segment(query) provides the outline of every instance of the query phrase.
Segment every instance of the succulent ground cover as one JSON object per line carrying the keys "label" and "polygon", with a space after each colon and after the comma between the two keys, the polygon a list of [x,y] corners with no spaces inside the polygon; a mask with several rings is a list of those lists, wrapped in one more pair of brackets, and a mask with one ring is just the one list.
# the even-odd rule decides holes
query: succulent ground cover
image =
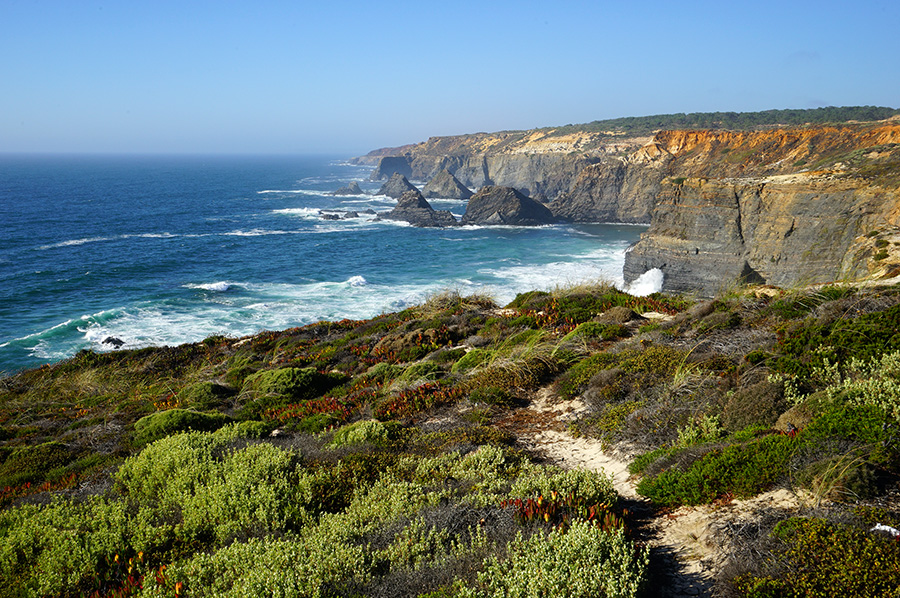
{"label": "succulent ground cover", "polygon": [[[547,466],[517,443],[515,428],[494,426],[527,404],[540,388],[561,400],[580,399],[588,407],[569,430],[630,451],[639,492],[659,510],[750,497],[780,485],[804,492],[812,505],[805,513],[778,513],[730,539],[735,557],[719,579],[721,593],[737,596],[818,596],[830,588],[845,588],[847,595],[884,596],[900,565],[900,543],[870,530],[877,523],[900,526],[900,505],[896,500],[900,422],[900,288],[741,291],[708,302],[663,295],[637,298],[600,284],[522,294],[504,308],[485,297],[445,293],[413,308],[363,321],[326,322],[239,339],[213,337],[191,345],[103,353],[83,352],[64,362],[0,378],[0,586],[0,596],[608,596],[650,595],[648,550],[608,476]],[[872,570],[887,570],[880,585],[865,576]]]}

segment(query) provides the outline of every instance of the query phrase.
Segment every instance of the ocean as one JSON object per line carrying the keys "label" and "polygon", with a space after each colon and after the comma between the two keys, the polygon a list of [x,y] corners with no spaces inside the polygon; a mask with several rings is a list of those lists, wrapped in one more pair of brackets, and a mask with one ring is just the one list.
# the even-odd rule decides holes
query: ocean
{"label": "ocean", "polygon": [[[212,335],[240,336],[328,320],[368,318],[421,302],[430,295],[444,290],[487,294],[503,305],[520,292],[604,279],[621,284],[625,249],[638,239],[644,227],[612,224],[421,229],[394,222],[374,222],[371,212],[389,211],[396,200],[374,194],[382,183],[367,181],[371,169],[334,156],[6,156],[0,158],[0,374],[65,359],[81,349],[113,350],[107,339],[119,339],[123,349],[195,342]],[[327,193],[357,180],[367,195],[336,197]],[[466,202],[431,199],[432,206],[462,216]],[[323,219],[323,212],[342,219]]]}

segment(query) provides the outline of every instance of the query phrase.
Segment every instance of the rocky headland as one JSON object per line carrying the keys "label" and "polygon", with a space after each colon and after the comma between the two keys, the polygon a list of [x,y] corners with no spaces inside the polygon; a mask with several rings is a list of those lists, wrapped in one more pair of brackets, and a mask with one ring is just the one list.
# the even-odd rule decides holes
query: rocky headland
{"label": "rocky headland", "polygon": [[[625,278],[628,283],[653,267],[664,271],[664,290],[698,292],[707,296],[740,280],[783,286],[854,279],[892,271],[900,262],[877,241],[900,224],[900,118],[876,122],[764,127],[757,130],[659,130],[651,134],[610,131],[572,131],[565,128],[441,137],[396,149],[396,155],[372,156],[378,162],[371,178],[384,178],[402,172],[427,182],[451,176],[470,188],[505,186],[542,203],[557,220],[572,222],[618,222],[650,225],[648,230],[626,256]],[[501,223],[501,218],[478,213],[481,224]]]}

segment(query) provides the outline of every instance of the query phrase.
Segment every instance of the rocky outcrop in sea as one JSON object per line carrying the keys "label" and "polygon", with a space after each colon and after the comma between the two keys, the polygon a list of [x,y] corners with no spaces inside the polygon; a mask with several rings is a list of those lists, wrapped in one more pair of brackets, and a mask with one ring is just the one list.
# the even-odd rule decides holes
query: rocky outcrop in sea
{"label": "rocky outcrop in sea", "polygon": [[483,188],[469,199],[466,211],[461,221],[463,225],[499,225],[536,226],[555,223],[556,219],[547,207],[510,187],[502,187],[493,186]]}
{"label": "rocky outcrop in sea", "polygon": [[337,196],[364,195],[364,191],[362,190],[357,182],[354,181],[350,183],[346,187],[342,187],[330,193],[330,195]]}
{"label": "rocky outcrop in sea", "polygon": [[379,190],[377,194],[380,195],[385,195],[398,200],[406,191],[414,191],[418,192],[417,188],[409,182],[405,175],[395,173],[390,178]]}
{"label": "rocky outcrop in sea", "polygon": [[413,189],[402,194],[395,208],[388,212],[379,215],[375,220],[389,220],[402,221],[418,227],[440,227],[455,226],[459,224],[454,216],[448,211],[437,211],[432,207],[418,190]]}
{"label": "rocky outcrop in sea", "polygon": [[447,170],[442,170],[423,187],[422,194],[427,198],[440,198],[449,199],[466,200],[473,196],[473,192],[463,184]]}

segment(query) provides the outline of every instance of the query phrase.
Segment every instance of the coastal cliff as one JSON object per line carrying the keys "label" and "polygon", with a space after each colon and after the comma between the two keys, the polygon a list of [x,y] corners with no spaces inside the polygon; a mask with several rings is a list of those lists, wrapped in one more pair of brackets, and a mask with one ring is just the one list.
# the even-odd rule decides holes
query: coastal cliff
{"label": "coastal cliff", "polygon": [[663,149],[673,155],[676,171],[687,176],[669,177],[663,181],[653,209],[651,227],[625,256],[624,276],[627,283],[654,267],[664,271],[666,291],[693,290],[710,296],[739,280],[788,287],[889,273],[897,263],[881,239],[900,223],[900,126],[888,125],[865,129],[848,127],[746,134],[668,133],[657,138],[666,141]]}
{"label": "coastal cliff", "polygon": [[556,129],[432,138],[425,142],[401,148],[402,155],[382,156],[371,178],[383,178],[407,168],[413,179],[427,180],[445,170],[473,189],[502,184],[545,203],[557,219],[572,222],[615,222],[649,224],[650,228],[626,256],[624,275],[627,283],[654,267],[664,271],[664,290],[712,293],[739,280],[786,286],[854,278],[892,269],[893,255],[874,259],[884,247],[875,247],[872,235],[899,225],[900,199],[900,121],[895,117],[881,122],[776,127],[750,131],[704,130],[662,130],[648,136],[618,134],[614,131],[572,132]]}

